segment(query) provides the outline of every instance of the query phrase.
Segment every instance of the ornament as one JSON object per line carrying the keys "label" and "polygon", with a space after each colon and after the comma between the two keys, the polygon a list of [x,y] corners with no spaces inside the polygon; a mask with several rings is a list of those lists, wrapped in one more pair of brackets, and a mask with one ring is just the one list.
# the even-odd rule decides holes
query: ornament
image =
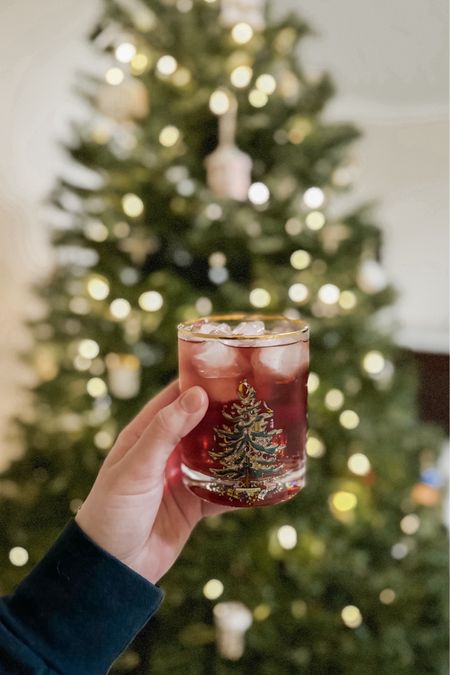
{"label": "ornament", "polygon": [[374,294],[380,292],[386,288],[388,282],[386,273],[380,263],[373,259],[364,259],[361,264],[357,276],[357,282],[359,287],[365,292],[369,294]]}
{"label": "ornament", "polygon": [[146,87],[141,81],[134,78],[129,78],[116,85],[106,84],[101,85],[97,94],[97,107],[101,113],[119,122],[136,119],[141,119],[146,117],[149,112],[149,100],[148,91]]}
{"label": "ornament", "polygon": [[219,117],[219,143],[217,148],[206,158],[207,178],[208,185],[212,192],[219,197],[233,199],[237,201],[246,201],[251,182],[252,161],[250,157],[236,146],[234,141],[236,125],[237,101],[232,97],[228,111]]}
{"label": "ornament", "polygon": [[253,30],[263,30],[265,27],[265,10],[266,0],[221,0],[221,20],[224,25],[233,27],[237,24],[242,23],[248,24]]}
{"label": "ornament", "polygon": [[341,243],[349,238],[350,234],[350,229],[347,225],[336,223],[338,224],[328,224],[321,230],[321,238],[325,252],[329,254],[333,254],[336,253]]}
{"label": "ornament", "polygon": [[123,399],[129,399],[134,397],[138,394],[140,387],[140,361],[135,355],[110,353],[106,358],[106,362],[108,373],[108,378],[109,390],[116,398]]}
{"label": "ornament", "polygon": [[252,624],[252,615],[250,611],[243,603],[236,601],[218,603],[213,610],[216,629],[216,642],[218,651],[222,657],[231,660],[236,661],[240,659],[244,653],[245,641],[245,634]]}

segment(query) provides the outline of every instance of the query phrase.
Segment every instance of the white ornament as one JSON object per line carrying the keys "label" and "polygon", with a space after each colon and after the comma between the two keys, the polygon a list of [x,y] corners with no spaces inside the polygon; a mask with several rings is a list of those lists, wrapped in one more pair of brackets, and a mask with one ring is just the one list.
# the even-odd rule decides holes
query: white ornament
{"label": "white ornament", "polygon": [[139,393],[140,387],[140,361],[135,355],[110,353],[106,358],[106,362],[108,374],[108,383],[110,392],[117,398],[122,399],[129,399],[134,397]]}
{"label": "white ornament", "polygon": [[243,603],[236,601],[218,603],[214,608],[214,620],[216,627],[216,641],[218,650],[221,656],[227,659],[236,661],[241,658],[244,652],[244,642],[245,634],[252,624],[252,615],[250,611]]}
{"label": "white ornament", "polygon": [[229,26],[234,26],[239,23],[245,23],[249,25],[255,30],[263,30],[265,27],[265,10],[266,0],[221,0],[221,20],[224,25]]}
{"label": "white ornament", "polygon": [[365,292],[369,294],[374,294],[380,292],[386,288],[388,281],[386,273],[383,267],[375,259],[366,259],[361,264],[357,276],[357,282],[359,287]]}
{"label": "white ornament", "polygon": [[220,198],[230,198],[239,201],[246,201],[251,182],[252,161],[250,157],[236,146],[234,140],[235,134],[237,105],[235,99],[233,99],[227,112],[219,118],[219,145],[205,160],[207,171],[207,183],[212,192]]}
{"label": "white ornament", "polygon": [[124,80],[121,84],[116,85],[104,84],[100,86],[97,95],[97,107],[101,113],[119,122],[136,119],[141,119],[146,117],[149,112],[149,97],[147,88],[139,79],[129,78]]}

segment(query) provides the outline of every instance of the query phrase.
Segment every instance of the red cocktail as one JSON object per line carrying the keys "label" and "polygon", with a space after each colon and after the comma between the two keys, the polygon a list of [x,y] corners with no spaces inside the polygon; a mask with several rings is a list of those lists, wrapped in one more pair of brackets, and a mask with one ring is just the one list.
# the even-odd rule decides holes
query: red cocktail
{"label": "red cocktail", "polygon": [[243,507],[274,504],[292,498],[305,484],[305,446],[307,426],[307,385],[309,354],[309,329],[303,321],[288,319],[281,315],[231,314],[198,319],[178,325],[179,369],[180,391],[199,384],[209,395],[209,408],[200,423],[181,442],[183,480],[188,488],[202,498],[217,503]]}

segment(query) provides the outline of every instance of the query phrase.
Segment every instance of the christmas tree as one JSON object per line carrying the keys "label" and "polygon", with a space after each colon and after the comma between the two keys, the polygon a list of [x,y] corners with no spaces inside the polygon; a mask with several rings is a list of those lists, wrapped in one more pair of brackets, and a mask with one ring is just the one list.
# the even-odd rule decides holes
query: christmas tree
{"label": "christmas tree", "polygon": [[439,476],[435,468],[440,437],[417,422],[414,376],[390,338],[375,327],[374,316],[394,299],[378,260],[382,238],[367,208],[341,213],[338,196],[352,186],[347,147],[359,136],[354,126],[326,121],[326,105],[334,91],[328,75],[314,76],[299,62],[297,48],[309,30],[297,13],[275,20],[261,0],[104,0],[104,12],[90,39],[111,60],[102,79],[85,76],[79,86],[91,110],[86,120],[76,125],[68,150],[79,171],[60,180],[52,196],[56,265],[50,280],[38,289],[49,311],[31,324],[36,345],[29,359],[37,373],[33,408],[22,413],[17,425],[26,454],[0,478],[2,593],[7,592],[46,551],[86,495],[117,433],[151,396],[177,374],[176,325],[181,321],[215,312],[260,310],[306,318],[312,329],[307,487],[297,498],[276,507],[248,509],[206,520],[198,527],[179,561],[161,583],[167,595],[162,608],[115,667],[115,673],[231,673],[442,674],[447,672],[446,589],[447,538],[440,519]]}

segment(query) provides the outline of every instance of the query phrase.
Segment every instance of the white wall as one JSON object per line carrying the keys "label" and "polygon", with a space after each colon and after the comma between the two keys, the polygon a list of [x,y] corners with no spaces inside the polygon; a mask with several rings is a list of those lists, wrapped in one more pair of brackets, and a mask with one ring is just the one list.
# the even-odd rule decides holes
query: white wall
{"label": "white wall", "polygon": [[[330,108],[330,116],[353,120],[366,130],[366,138],[355,147],[354,155],[361,169],[356,197],[380,198],[379,216],[386,232],[384,257],[390,276],[402,293],[395,314],[402,324],[400,340],[419,349],[447,351],[447,202],[448,184],[446,104],[447,97],[446,18],[448,11],[446,0],[435,0],[431,3],[392,0],[322,0],[318,2],[283,0],[278,7],[299,7],[321,33],[320,39],[309,40],[304,49],[304,58],[314,70],[325,66],[335,75],[341,94]],[[65,160],[55,142],[64,136],[70,118],[77,114],[80,106],[72,92],[78,69],[99,66],[83,39],[97,16],[97,0],[2,0],[0,11],[0,71],[2,86],[0,119],[0,305],[2,309],[2,331],[0,335],[0,421],[18,406],[13,391],[19,372],[10,367],[18,343],[27,344],[19,326],[23,307],[29,301],[25,286],[44,270],[49,258],[40,200],[46,195]]]}

